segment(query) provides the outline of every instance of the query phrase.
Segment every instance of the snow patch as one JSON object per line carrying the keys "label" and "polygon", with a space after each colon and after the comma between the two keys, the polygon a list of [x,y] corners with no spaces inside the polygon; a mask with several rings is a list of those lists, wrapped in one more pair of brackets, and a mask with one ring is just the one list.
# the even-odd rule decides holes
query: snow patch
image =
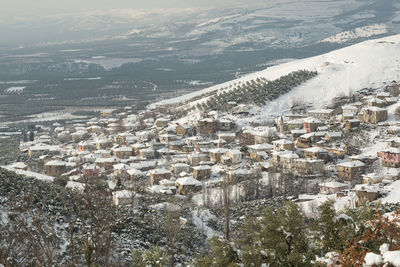
{"label": "snow patch", "polygon": [[5,90],[6,93],[22,93],[26,87],[25,86],[22,86],[18,87],[10,87],[6,89]]}
{"label": "snow patch", "polygon": [[400,203],[400,180],[393,182],[390,187],[391,189],[390,193],[386,197],[382,199],[382,202],[383,204],[388,203]]}
{"label": "snow patch", "polygon": [[379,265],[381,264],[383,259],[382,256],[371,252],[367,253],[364,260],[366,265],[369,266]]}

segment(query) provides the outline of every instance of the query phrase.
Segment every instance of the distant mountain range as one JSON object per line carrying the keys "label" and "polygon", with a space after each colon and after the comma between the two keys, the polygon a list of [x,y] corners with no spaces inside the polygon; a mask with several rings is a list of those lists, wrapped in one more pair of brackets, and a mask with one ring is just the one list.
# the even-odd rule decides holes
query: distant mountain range
{"label": "distant mountain range", "polygon": [[[238,78],[290,61],[316,56],[370,39],[400,34],[400,4],[398,0],[284,0],[274,1],[268,0],[264,3],[238,7],[147,10],[114,10],[83,13],[8,19],[0,19],[0,97],[0,113],[18,120],[21,116],[71,106],[105,106],[120,105],[122,100],[126,102],[150,102],[181,95]],[[22,92],[9,87],[26,87]],[[36,81],[28,84],[19,83],[26,80]]]}
{"label": "distant mountain range", "polygon": [[398,33],[400,29],[400,3],[396,0],[327,0],[323,1],[311,0],[288,0],[284,1],[267,1],[265,4],[238,8],[181,9],[143,10],[122,10],[100,11],[78,14],[64,14],[32,18],[28,17],[0,20],[0,35],[8,37],[0,39],[0,47],[24,47],[65,43],[69,44],[105,40],[132,46],[139,42],[145,42],[156,50],[161,48],[176,51],[187,50],[200,54],[227,51],[257,50],[267,47],[290,47],[308,45],[324,40],[332,41],[338,40],[333,37],[343,32],[353,32],[345,38],[339,38],[338,42],[350,42],[358,39],[379,35],[387,35]]}

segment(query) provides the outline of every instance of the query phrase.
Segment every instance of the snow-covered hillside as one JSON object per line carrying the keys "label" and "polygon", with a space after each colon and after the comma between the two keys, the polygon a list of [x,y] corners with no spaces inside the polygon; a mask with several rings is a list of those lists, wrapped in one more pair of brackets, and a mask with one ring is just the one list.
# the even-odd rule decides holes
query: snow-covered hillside
{"label": "snow-covered hillside", "polygon": [[[282,76],[294,71],[305,69],[318,72],[318,76],[306,83],[296,88],[290,92],[267,104],[259,110],[261,116],[283,114],[289,107],[293,100],[299,100],[312,103],[316,108],[321,107],[327,104],[336,96],[342,94],[348,94],[353,91],[368,87],[378,87],[383,86],[386,82],[400,79],[400,35],[394,35],[389,37],[367,41],[322,55],[290,62],[274,66],[267,69],[244,77],[176,98],[169,99],[161,101],[152,105],[153,107],[158,104],[170,104],[188,101],[205,93],[217,90],[227,90],[235,84],[252,80],[263,77],[269,80],[274,80]],[[188,104],[193,105],[205,100],[204,98]]]}
{"label": "snow-covered hillside", "polygon": [[[134,9],[94,10],[90,12],[7,19],[0,18],[0,34],[7,36],[4,40],[0,40],[0,44],[29,46],[35,44],[74,43],[112,39],[117,44],[120,39],[136,41],[140,37],[152,42],[157,46],[164,42],[170,45],[180,43],[184,45],[187,41],[196,40],[190,49],[197,48],[201,52],[203,48],[212,53],[216,53],[226,50],[235,51],[248,50],[252,51],[267,47],[296,47],[306,45],[311,45],[326,38],[340,39],[345,42],[352,41],[354,36],[365,38],[372,36],[378,32],[392,34],[399,33],[398,14],[399,8],[396,0],[371,0],[367,1],[349,0],[284,0],[279,1],[267,0],[257,4],[247,3],[243,5],[231,5],[219,8],[214,7],[206,8],[175,8],[140,10]],[[381,25],[377,30],[374,25]],[[164,41],[160,42],[159,37]]]}
{"label": "snow-covered hillside", "polygon": [[355,28],[354,30],[342,32],[321,40],[321,42],[336,43],[342,44],[354,39],[361,38],[365,38],[378,35],[387,33],[387,29],[386,25],[382,24],[377,24],[373,25],[368,26]]}

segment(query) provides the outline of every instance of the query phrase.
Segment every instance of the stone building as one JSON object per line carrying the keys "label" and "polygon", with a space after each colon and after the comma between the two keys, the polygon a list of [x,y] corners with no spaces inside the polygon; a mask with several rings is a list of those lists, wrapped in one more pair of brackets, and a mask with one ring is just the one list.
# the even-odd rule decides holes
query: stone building
{"label": "stone building", "polygon": [[303,121],[300,119],[293,119],[295,120],[290,120],[285,123],[287,127],[287,130],[290,131],[303,128]]}
{"label": "stone building", "polygon": [[386,101],[378,98],[373,98],[368,100],[368,106],[370,107],[374,107],[383,108],[388,105],[387,104]]}
{"label": "stone building", "polygon": [[102,150],[111,148],[113,146],[113,142],[111,140],[105,139],[98,139],[96,142],[96,147],[98,150]]}
{"label": "stone building", "polygon": [[307,159],[320,159],[324,161],[324,163],[328,162],[329,158],[329,151],[328,151],[325,149],[318,147],[312,147],[304,150],[304,157]]}
{"label": "stone building", "polygon": [[152,149],[148,148],[144,148],[139,151],[139,156],[142,158],[151,159],[155,157],[155,151]]}
{"label": "stone building", "polygon": [[338,192],[350,189],[350,185],[345,183],[341,183],[335,181],[329,182],[328,182],[320,184],[319,183],[320,193],[330,194],[334,194]]}
{"label": "stone building", "polygon": [[83,176],[86,177],[91,178],[98,177],[100,173],[100,168],[95,164],[85,164],[85,166],[83,168]]}
{"label": "stone building", "polygon": [[116,148],[112,150],[113,156],[120,159],[127,159],[132,156],[133,156],[133,150],[132,148],[127,146],[123,146],[123,147]]}
{"label": "stone building", "polygon": [[360,120],[366,123],[376,124],[383,121],[387,120],[388,116],[388,112],[387,109],[383,109],[378,107],[370,107],[363,109],[363,110]]}
{"label": "stone building", "polygon": [[397,83],[387,86],[387,88],[390,93],[393,97],[398,97],[400,94],[400,83]]}
{"label": "stone building", "polygon": [[384,177],[384,175],[375,173],[370,173],[362,175],[362,184],[374,184],[381,183],[383,181]]}
{"label": "stone building", "polygon": [[207,165],[199,165],[201,166],[197,166],[193,167],[193,177],[196,179],[200,180],[207,179],[211,177],[211,167]]}
{"label": "stone building", "polygon": [[233,183],[237,183],[243,181],[249,180],[255,178],[255,174],[253,170],[243,169],[237,169],[228,172],[228,178],[229,182]]}
{"label": "stone building", "polygon": [[272,153],[274,147],[273,145],[264,143],[265,144],[259,144],[248,146],[248,150],[250,158],[255,160],[258,161],[263,161],[268,158],[268,154]]}
{"label": "stone building", "polygon": [[160,142],[164,144],[167,144],[178,139],[178,137],[176,135],[172,134],[161,134],[163,135],[159,135]]}
{"label": "stone building", "polygon": [[363,200],[372,201],[373,201],[379,198],[381,190],[381,188],[376,184],[358,184],[356,185],[355,186],[355,190],[360,202]]}
{"label": "stone building", "polygon": [[207,161],[209,160],[209,156],[206,154],[197,152],[191,153],[193,154],[188,155],[188,161],[191,166],[196,166],[200,165],[200,162]]}
{"label": "stone building", "polygon": [[348,130],[354,129],[360,126],[361,123],[359,119],[349,119],[351,120],[346,120],[345,123],[345,129]]}
{"label": "stone building", "polygon": [[114,204],[117,206],[123,206],[130,205],[133,207],[138,207],[139,205],[139,199],[137,195],[135,195],[135,193],[129,190],[120,190],[112,193],[113,199]]}
{"label": "stone building", "polygon": [[274,166],[277,167],[284,168],[282,169],[290,170],[295,168],[295,161],[300,158],[299,157],[297,154],[290,151],[281,151],[277,152],[274,152],[272,155],[273,161],[272,161]]}
{"label": "stone building", "polygon": [[45,172],[47,175],[54,176],[59,176],[64,173],[66,172],[66,162],[58,160],[54,160],[47,162],[45,165]]}
{"label": "stone building", "polygon": [[304,119],[304,129],[309,133],[317,131],[318,127],[323,126],[324,124],[321,120],[314,118],[311,117],[309,118]]}
{"label": "stone building", "polygon": [[173,172],[176,176],[177,175],[183,172],[188,173],[190,172],[190,166],[188,164],[182,163],[177,163],[173,165]]}
{"label": "stone building", "polygon": [[232,131],[230,130],[234,129],[235,125],[233,121],[226,119],[219,119],[217,123],[218,127],[217,125],[219,131]]}
{"label": "stone building", "polygon": [[242,152],[240,150],[236,149],[230,149],[224,154],[229,158],[230,158],[232,163],[235,164],[239,164],[242,160]]}
{"label": "stone building", "polygon": [[397,168],[400,167],[400,148],[392,147],[382,151],[381,150],[382,166],[387,167]]}
{"label": "stone building", "polygon": [[178,136],[191,135],[193,131],[192,132],[192,128],[189,125],[185,124],[179,124],[176,128],[176,133]]}
{"label": "stone building", "polygon": [[98,167],[103,168],[106,170],[110,170],[113,169],[113,165],[117,164],[118,163],[116,159],[114,158],[96,158],[95,163]]}
{"label": "stone building", "polygon": [[236,134],[232,132],[220,132],[222,133],[218,133],[218,138],[219,140],[223,140],[227,143],[229,144],[234,142],[236,138]]}
{"label": "stone building", "polygon": [[289,140],[281,139],[272,142],[275,151],[279,151],[284,150],[293,151],[295,147],[294,142],[293,142]]}
{"label": "stone building", "polygon": [[342,164],[337,164],[337,169],[339,178],[340,178],[347,181],[352,181],[358,179],[360,179],[365,170],[365,166],[366,166],[363,162],[359,161],[350,161],[352,162],[340,163]]}
{"label": "stone building", "polygon": [[202,188],[202,183],[194,178],[192,177],[184,177],[177,179],[175,183],[178,188],[178,193],[182,195],[187,195],[201,190]]}
{"label": "stone building", "polygon": [[150,181],[152,185],[156,185],[160,183],[158,182],[164,179],[170,179],[171,177],[171,173],[169,170],[163,169],[155,169],[150,171]]}
{"label": "stone building", "polygon": [[328,120],[333,116],[334,112],[334,110],[332,109],[318,109],[314,110],[311,110],[308,112],[311,117],[321,120]]}
{"label": "stone building", "polygon": [[168,126],[170,122],[170,120],[165,118],[160,118],[158,119],[157,119],[155,123],[156,127],[162,128]]}
{"label": "stone building", "polygon": [[321,174],[324,168],[324,161],[319,159],[304,159],[300,158],[302,159],[296,159],[295,162],[295,170],[297,174],[302,175],[312,175]]}
{"label": "stone building", "polygon": [[210,155],[210,161],[214,162],[215,163],[220,163],[222,162],[222,158],[224,155],[228,150],[223,148],[217,148],[209,151]]}
{"label": "stone building", "polygon": [[78,151],[82,152],[87,151],[93,151],[97,148],[96,147],[95,143],[90,142],[86,141],[83,141],[78,144]]}
{"label": "stone building", "polygon": [[308,133],[307,132],[305,129],[294,129],[296,130],[292,130],[291,133],[292,140],[293,142],[295,141],[301,136]]}
{"label": "stone building", "polygon": [[199,120],[198,123],[198,131],[200,134],[211,135],[216,133],[218,129],[218,123],[216,120],[209,118],[204,118],[206,119]]}

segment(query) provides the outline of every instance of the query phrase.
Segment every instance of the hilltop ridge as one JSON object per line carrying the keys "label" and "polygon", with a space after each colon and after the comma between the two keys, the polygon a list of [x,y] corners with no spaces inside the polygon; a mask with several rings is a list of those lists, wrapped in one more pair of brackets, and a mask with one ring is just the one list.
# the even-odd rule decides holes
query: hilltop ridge
{"label": "hilltop ridge", "polygon": [[[219,93],[230,90],[234,85],[258,79],[274,80],[295,71],[302,70],[317,71],[319,75],[273,101],[258,109],[257,113],[262,114],[279,115],[289,109],[291,103],[296,100],[308,102],[317,108],[327,105],[336,96],[342,94],[348,95],[350,93],[363,88],[384,86],[387,81],[396,80],[400,79],[400,35],[393,36],[367,41],[321,55],[304,59],[296,60],[274,66],[258,72],[227,82],[198,91],[178,97],[164,100],[152,104],[148,107],[153,108],[158,105],[179,104],[184,105],[184,107],[192,106],[206,101],[208,96],[214,92]],[[207,97],[200,97],[207,94]]]}

